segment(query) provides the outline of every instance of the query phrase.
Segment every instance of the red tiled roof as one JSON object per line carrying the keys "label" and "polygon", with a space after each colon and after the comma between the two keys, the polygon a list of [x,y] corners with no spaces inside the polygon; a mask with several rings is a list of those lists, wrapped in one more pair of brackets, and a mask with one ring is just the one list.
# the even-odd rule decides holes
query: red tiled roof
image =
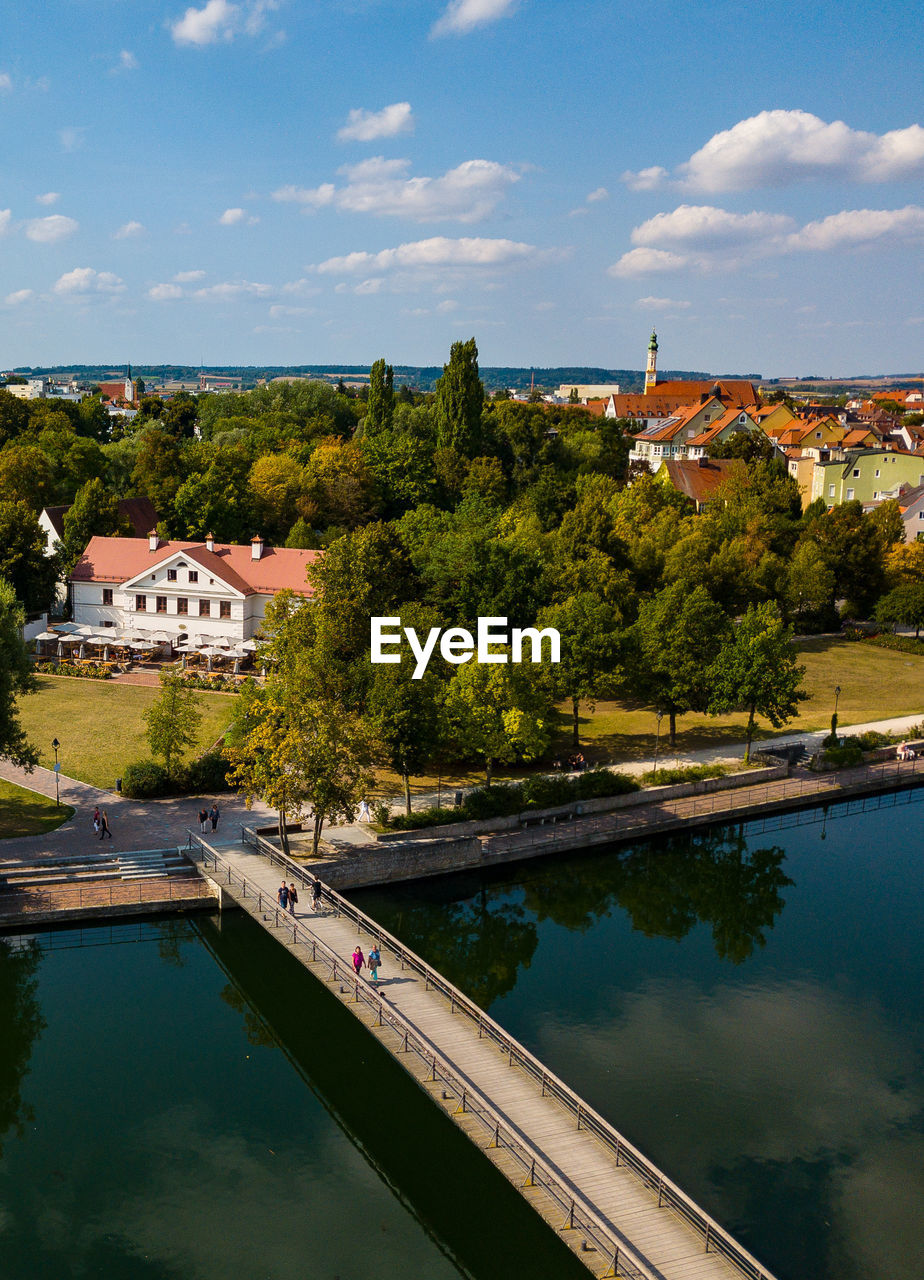
{"label": "red tiled roof", "polygon": [[669,459],[662,463],[674,487],[698,504],[704,503],[713,497],[720,486],[734,475],[746,474],[745,464],[739,459]]}
{"label": "red tiled roof", "polygon": [[715,380],[691,381],[680,380],[657,383],[646,398],[661,396],[683,396],[686,402],[704,395],[716,395],[722,402],[732,406],[745,407],[758,403],[759,398],[755,387],[750,381],[742,379],[713,379]]}
{"label": "red tiled roof", "polygon": [[307,596],[314,594],[306,579],[306,570],[322,554],[318,551],[264,546],[262,557],[254,561],[249,545],[215,543],[213,553],[202,542],[162,541],[154,552],[149,549],[149,539],[93,537],[71,576],[73,581],[123,583],[162,564],[173,556],[180,553],[243,594],[273,594],[286,588]]}
{"label": "red tiled roof", "polygon": [[[151,500],[145,497],[118,500],[119,515],[127,516],[136,535],[145,536],[157,525],[159,518]],[[48,506],[44,510],[58,537],[62,539],[64,530],[64,518],[72,504]]]}

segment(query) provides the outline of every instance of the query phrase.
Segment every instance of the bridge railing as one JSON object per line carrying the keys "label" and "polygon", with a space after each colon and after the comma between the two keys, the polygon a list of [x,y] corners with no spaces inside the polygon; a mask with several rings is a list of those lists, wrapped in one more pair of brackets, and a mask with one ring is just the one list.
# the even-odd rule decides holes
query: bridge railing
{"label": "bridge railing", "polygon": [[[538,1084],[543,1096],[553,1097],[574,1116],[577,1128],[589,1131],[614,1155],[616,1164],[627,1168],[657,1199],[658,1206],[669,1208],[703,1238],[705,1251],[720,1253],[748,1280],[774,1280],[771,1274],[730,1235],[730,1234],[626,1138],[458,988],[393,935],[328,885],[322,885],[321,898],[336,914],[352,921],[358,932],[387,947],[403,966],[423,978],[426,988],[439,991],[453,1012],[463,1014],[473,1023],[479,1036],[493,1042],[513,1066],[518,1067]],[[242,840],[307,888],[314,883],[313,877],[252,828],[243,827]],[[341,969],[349,968],[352,981],[352,968],[338,959]],[[642,1268],[639,1275],[648,1275]]]}
{"label": "bridge railing", "polygon": [[[375,1017],[375,1026],[389,1026],[398,1038],[400,1053],[413,1053],[427,1068],[426,1080],[449,1090],[452,1098],[458,1102],[458,1112],[478,1119],[489,1140],[488,1146],[510,1154],[527,1178],[523,1185],[542,1188],[563,1213],[562,1231],[579,1230],[608,1264],[603,1275],[634,1280],[661,1280],[633,1250],[617,1237],[576,1189],[563,1182],[560,1176],[474,1085],[459,1075],[453,1065],[380,992],[355,974],[351,963],[340,956],[302,922],[293,918],[258,886],[228,864],[217,851],[190,831],[187,848],[197,850],[204,868],[230,885],[238,883],[244,897],[255,896],[257,910],[287,937],[311,950],[311,962],[330,965],[330,981],[339,983],[343,994],[352,993],[353,1002],[364,1004]],[[272,860],[307,887],[310,882],[301,869],[270,846],[275,856]],[[335,909],[348,903],[324,885],[321,896]],[[374,930],[376,938],[393,950],[387,931]],[[263,840],[249,828],[244,828],[251,840]],[[773,1280],[767,1272],[756,1271],[761,1280]],[[397,943],[402,955],[413,955]]]}

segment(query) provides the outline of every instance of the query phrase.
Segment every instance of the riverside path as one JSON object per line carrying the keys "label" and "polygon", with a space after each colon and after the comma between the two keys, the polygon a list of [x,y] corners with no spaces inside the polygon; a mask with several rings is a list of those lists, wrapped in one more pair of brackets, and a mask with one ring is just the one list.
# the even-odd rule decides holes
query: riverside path
{"label": "riverside path", "polygon": [[[245,827],[240,844],[216,848],[190,833],[188,849],[224,906],[240,905],[354,1013],[572,1248],[595,1276],[637,1280],[774,1280],[770,1273],[635,1147],[457,988],[344,898],[325,886],[318,912],[310,908],[310,877],[266,840]],[[383,956],[378,984],[354,973],[350,957],[358,941],[366,952],[376,942]],[[282,878],[298,885],[299,901],[295,916],[277,906],[277,886]]]}

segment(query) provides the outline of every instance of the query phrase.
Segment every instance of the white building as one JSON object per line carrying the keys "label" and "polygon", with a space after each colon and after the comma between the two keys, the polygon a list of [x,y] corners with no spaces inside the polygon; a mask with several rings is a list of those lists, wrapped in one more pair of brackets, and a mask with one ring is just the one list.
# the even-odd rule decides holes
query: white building
{"label": "white building", "polygon": [[258,537],[249,545],[221,544],[208,537],[204,542],[161,541],[154,532],[147,539],[93,537],[71,577],[74,623],[124,634],[136,631],[162,631],[175,646],[196,645],[200,636],[214,637],[233,644],[251,639],[260,631],[267,604],[279,590],[288,589],[308,598],[313,592],[306,579],[307,568],[322,554],[318,551],[269,547]]}
{"label": "white building", "polygon": [[8,384],[4,389],[17,398],[26,399],[45,398],[48,386],[48,380],[41,377],[27,379],[24,383]]}

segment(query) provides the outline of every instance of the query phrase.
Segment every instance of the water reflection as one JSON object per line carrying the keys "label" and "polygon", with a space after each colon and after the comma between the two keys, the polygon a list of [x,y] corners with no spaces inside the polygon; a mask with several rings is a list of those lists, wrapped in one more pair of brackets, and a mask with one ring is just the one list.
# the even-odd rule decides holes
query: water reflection
{"label": "water reflection", "polygon": [[17,946],[5,939],[0,939],[0,1026],[3,1038],[3,1051],[0,1055],[0,1155],[3,1149],[3,1139],[11,1129],[16,1134],[22,1134],[23,1126],[33,1120],[32,1108],[23,1099],[23,1081],[28,1072],[34,1045],[45,1026],[37,997],[40,952],[35,945]]}

